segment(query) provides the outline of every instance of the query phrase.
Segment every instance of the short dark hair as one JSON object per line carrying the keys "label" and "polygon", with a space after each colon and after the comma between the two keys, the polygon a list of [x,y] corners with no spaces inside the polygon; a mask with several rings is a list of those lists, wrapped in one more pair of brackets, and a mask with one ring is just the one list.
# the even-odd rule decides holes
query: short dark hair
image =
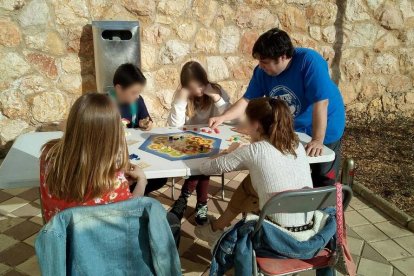
{"label": "short dark hair", "polygon": [[131,63],[126,63],[121,65],[120,65],[115,72],[113,79],[113,85],[120,85],[124,88],[126,88],[134,84],[140,84],[145,85],[146,83],[146,79],[145,77],[139,68],[135,65]]}
{"label": "short dark hair", "polygon": [[264,59],[268,58],[273,59],[277,59],[285,54],[289,58],[293,57],[294,49],[293,45],[289,36],[286,32],[281,30],[277,28],[274,28],[262,34],[257,40],[254,45],[252,50],[252,54],[255,59]]}

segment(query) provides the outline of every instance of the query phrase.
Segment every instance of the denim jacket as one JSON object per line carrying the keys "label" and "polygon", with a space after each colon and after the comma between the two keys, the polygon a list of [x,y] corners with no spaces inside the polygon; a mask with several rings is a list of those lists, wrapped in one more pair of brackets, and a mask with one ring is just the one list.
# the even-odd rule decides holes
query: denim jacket
{"label": "denim jacket", "polygon": [[42,275],[47,276],[76,275],[109,275],[113,276],[122,275],[181,275],[181,271],[179,257],[171,231],[166,218],[166,212],[159,202],[151,198],[143,197],[115,203],[90,207],[77,207],[64,210],[56,215],[42,228],[37,237],[35,247]]}
{"label": "denim jacket", "polygon": [[230,229],[224,233],[218,241],[213,251],[213,257],[210,270],[210,276],[224,275],[225,272],[234,266],[235,270],[235,275],[246,276],[252,275],[252,249],[256,250],[256,255],[262,257],[289,258],[308,259],[312,258],[322,249],[327,245],[336,232],[335,208],[327,208],[323,211],[329,214],[329,216],[324,227],[315,235],[308,240],[304,241],[298,241],[290,235],[269,223],[265,222],[253,238],[252,243],[251,235],[257,221],[253,220],[247,221],[243,219],[236,224]]}

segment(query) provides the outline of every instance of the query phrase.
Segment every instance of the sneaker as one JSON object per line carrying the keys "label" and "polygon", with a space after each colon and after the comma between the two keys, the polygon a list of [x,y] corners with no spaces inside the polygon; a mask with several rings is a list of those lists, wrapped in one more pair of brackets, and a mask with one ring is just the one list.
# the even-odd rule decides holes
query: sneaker
{"label": "sneaker", "polygon": [[207,204],[205,204],[197,203],[195,211],[196,211],[195,221],[197,225],[203,225],[208,222],[208,218],[207,215],[208,209]]}
{"label": "sneaker", "polygon": [[170,212],[174,214],[181,220],[183,217],[187,207],[187,198],[180,196],[175,202]]}
{"label": "sneaker", "polygon": [[212,248],[215,244],[219,238],[220,238],[224,231],[221,230],[213,231],[210,223],[207,223],[207,224],[200,226],[196,226],[195,229],[195,235],[200,239],[208,242],[209,246]]}

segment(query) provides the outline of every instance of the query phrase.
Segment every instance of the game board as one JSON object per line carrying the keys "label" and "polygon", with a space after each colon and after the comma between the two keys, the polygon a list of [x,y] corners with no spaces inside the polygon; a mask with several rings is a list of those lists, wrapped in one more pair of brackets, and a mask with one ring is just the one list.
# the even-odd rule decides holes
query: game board
{"label": "game board", "polygon": [[152,135],[146,139],[146,141],[139,147],[142,150],[171,161],[184,160],[208,157],[219,153],[221,141],[221,139],[207,136],[197,133],[189,131],[184,132],[165,134]]}

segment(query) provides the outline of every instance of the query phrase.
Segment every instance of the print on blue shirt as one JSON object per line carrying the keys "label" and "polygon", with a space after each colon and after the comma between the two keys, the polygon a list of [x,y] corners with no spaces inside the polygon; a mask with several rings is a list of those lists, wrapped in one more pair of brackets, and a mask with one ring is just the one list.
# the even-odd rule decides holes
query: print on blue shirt
{"label": "print on blue shirt", "polygon": [[327,63],[320,54],[311,49],[301,48],[296,48],[290,64],[282,73],[277,76],[271,76],[257,66],[254,70],[253,76],[250,82],[244,97],[248,100],[265,96],[279,98],[285,101],[288,105],[294,118],[295,130],[312,136],[312,120],[313,104],[323,100],[329,100],[327,127],[324,142],[326,144],[332,143],[337,141],[342,137],[345,125],[345,109],[342,97],[338,88],[335,83],[331,80]]}

